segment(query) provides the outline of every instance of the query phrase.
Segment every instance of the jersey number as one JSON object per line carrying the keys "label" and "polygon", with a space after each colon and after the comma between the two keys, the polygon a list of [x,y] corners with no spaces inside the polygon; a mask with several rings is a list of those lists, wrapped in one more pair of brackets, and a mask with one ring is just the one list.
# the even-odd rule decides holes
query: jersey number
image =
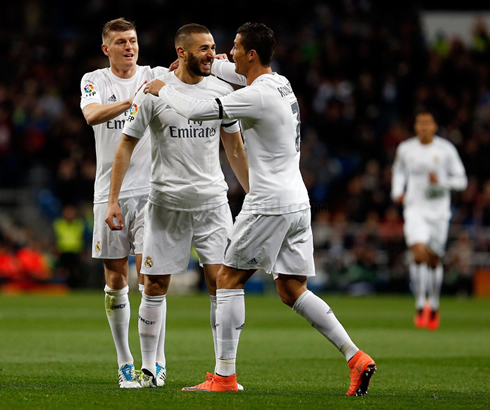
{"label": "jersey number", "polygon": [[297,101],[296,101],[291,105],[292,113],[295,115],[297,120],[296,135],[295,143],[296,147],[296,151],[299,152],[300,150],[300,144],[301,140],[300,127],[301,123],[300,118],[300,113],[299,106]]}

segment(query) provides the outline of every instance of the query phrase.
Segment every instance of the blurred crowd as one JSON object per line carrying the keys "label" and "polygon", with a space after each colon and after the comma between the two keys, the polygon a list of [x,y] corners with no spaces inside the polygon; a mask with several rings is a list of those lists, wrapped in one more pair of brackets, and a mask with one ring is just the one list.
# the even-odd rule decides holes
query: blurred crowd
{"label": "blurred crowd", "polygon": [[[397,145],[413,134],[414,112],[422,106],[434,111],[439,123],[439,134],[455,144],[465,165],[469,179],[468,189],[453,199],[453,230],[445,263],[455,279],[446,286],[471,292],[470,280],[473,272],[470,255],[474,252],[485,254],[490,246],[486,229],[490,224],[490,54],[490,31],[482,19],[475,19],[472,45],[441,35],[432,44],[424,38],[417,10],[407,7],[379,10],[368,0],[322,2],[293,0],[282,2],[274,1],[274,13],[260,18],[276,32],[278,43],[272,68],[289,78],[300,104],[302,127],[302,173],[310,194],[317,252],[318,284],[325,289],[345,289],[354,284],[364,284],[357,291],[407,290],[401,209],[390,200],[391,167]],[[19,252],[27,250],[41,254],[33,280],[67,280],[72,287],[80,284],[81,270],[99,273],[89,258],[95,153],[92,129],[85,123],[79,107],[80,81],[83,73],[108,65],[100,49],[100,31],[106,20],[123,16],[136,22],[140,46],[139,64],[168,66],[175,58],[173,36],[178,27],[191,21],[205,24],[214,34],[219,53],[230,51],[236,28],[243,22],[257,19],[252,7],[230,17],[228,3],[217,0],[207,13],[192,14],[198,10],[178,10],[173,4],[164,1],[120,2],[118,11],[102,0],[94,0],[82,5],[53,0],[47,8],[42,1],[28,0],[3,6],[5,17],[0,37],[6,47],[4,61],[0,68],[0,191],[4,193],[26,189],[33,193],[33,200],[40,217],[49,222],[50,232],[26,225],[11,212],[3,211],[2,217],[9,222],[0,224],[0,257],[20,261]],[[229,197],[234,216],[239,212],[243,194],[224,158],[224,172],[230,186]],[[0,282],[12,274],[8,269],[9,264],[0,263]],[[0,197],[0,212],[6,207]]]}

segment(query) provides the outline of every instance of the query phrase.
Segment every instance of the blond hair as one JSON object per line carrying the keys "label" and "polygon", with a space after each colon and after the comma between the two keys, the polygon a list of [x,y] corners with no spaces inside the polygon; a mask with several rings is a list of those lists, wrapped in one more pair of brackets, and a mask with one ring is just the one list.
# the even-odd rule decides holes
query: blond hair
{"label": "blond hair", "polygon": [[109,40],[112,32],[122,32],[130,30],[136,30],[135,26],[133,22],[128,21],[121,17],[122,18],[115,19],[108,22],[104,25],[102,32],[102,39],[104,44],[108,45]]}

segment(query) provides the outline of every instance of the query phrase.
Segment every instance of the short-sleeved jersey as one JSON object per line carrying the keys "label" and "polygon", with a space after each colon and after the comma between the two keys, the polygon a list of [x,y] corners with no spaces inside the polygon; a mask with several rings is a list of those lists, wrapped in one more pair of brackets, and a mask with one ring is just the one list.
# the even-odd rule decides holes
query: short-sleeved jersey
{"label": "short-sleeved jersey", "polygon": [[[411,138],[403,142],[398,146],[393,167],[392,188],[391,196],[395,199],[405,192],[404,205],[404,213],[411,212],[416,212],[426,217],[447,219],[451,217],[450,204],[450,190],[464,190],[468,184],[464,167],[455,146],[448,140],[435,136],[432,142],[428,144],[422,144],[417,137]],[[429,179],[430,172],[434,172],[439,180],[438,184],[432,184]]]}
{"label": "short-sleeved jersey", "polygon": [[278,215],[310,208],[308,194],[299,169],[300,155],[300,117],[298,101],[287,78],[276,73],[261,75],[249,86],[245,87],[215,101],[197,101],[181,94],[170,86],[163,87],[159,93],[159,97],[187,118],[200,119],[222,118],[227,119],[240,119],[249,168],[249,180],[250,192],[246,195],[241,212],[269,215]]}
{"label": "short-sleeved jersey", "polygon": [[[99,69],[84,75],[81,81],[81,109],[92,103],[109,104],[122,101],[134,96],[139,87],[147,80],[151,80],[168,71],[161,67],[138,66],[135,75],[129,79],[122,79],[113,74],[110,68]],[[108,201],[112,165],[116,150],[121,137],[125,121],[129,114],[129,110],[106,122],[93,126],[96,146],[96,175],[94,187],[94,203],[102,203]],[[148,194],[149,190],[150,160],[150,142],[149,133],[142,140],[135,149],[132,156],[130,166],[124,179],[119,198],[125,198],[140,195]]]}
{"label": "short-sleeved jersey", "polygon": [[[232,133],[240,131],[238,121],[223,121],[218,119],[209,121],[191,121],[178,114],[159,98],[140,90],[132,103],[137,105],[136,114],[130,117],[124,126],[123,134],[142,139],[148,126],[151,134],[152,162],[150,202],[174,210],[193,211],[211,209],[226,203],[228,186],[225,181],[219,158],[220,128],[224,127],[225,132]],[[172,72],[159,77],[163,81],[174,86],[179,91],[195,98],[213,100],[234,91],[230,85],[212,76],[204,77],[199,83],[191,85],[183,82]]]}

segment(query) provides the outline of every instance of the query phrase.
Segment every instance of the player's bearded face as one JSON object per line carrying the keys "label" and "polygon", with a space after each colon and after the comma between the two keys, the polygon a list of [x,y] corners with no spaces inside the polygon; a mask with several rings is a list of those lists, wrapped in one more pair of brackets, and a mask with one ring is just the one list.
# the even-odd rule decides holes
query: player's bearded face
{"label": "player's bearded face", "polygon": [[214,58],[208,56],[202,57],[197,57],[189,52],[188,59],[188,64],[189,68],[195,75],[202,76],[209,76],[211,73],[211,68]]}

